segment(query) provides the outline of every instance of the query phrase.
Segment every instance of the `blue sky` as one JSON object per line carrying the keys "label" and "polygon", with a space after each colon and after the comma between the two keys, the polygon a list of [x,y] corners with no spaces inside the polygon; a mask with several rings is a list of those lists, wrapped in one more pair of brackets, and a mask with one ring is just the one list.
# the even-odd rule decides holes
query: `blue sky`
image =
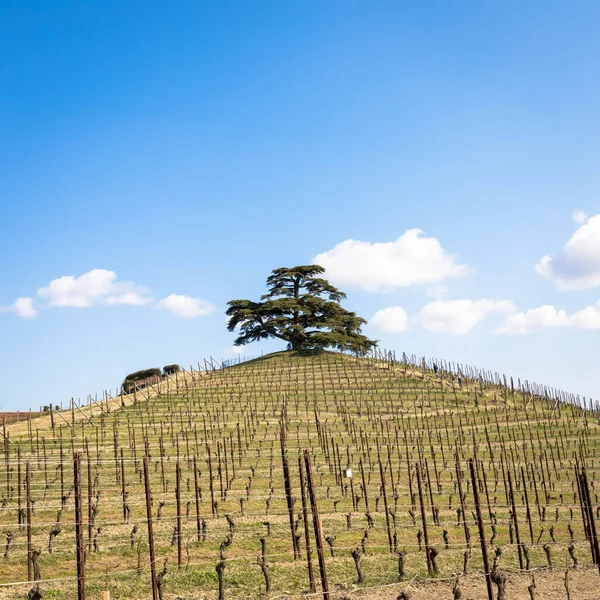
{"label": "blue sky", "polygon": [[[387,348],[466,362],[593,397],[600,397],[596,358],[600,327],[600,113],[600,39],[597,33],[600,5],[596,2],[306,2],[0,2],[0,341],[0,362],[5,376],[0,397],[2,410],[22,410],[116,387],[128,371],[176,362],[186,366],[212,354],[217,359],[235,356],[223,313],[230,298],[258,298],[271,268],[310,263],[317,256],[334,282],[348,293],[347,305],[370,321],[365,331]],[[249,356],[281,347],[275,342],[246,347]]]}

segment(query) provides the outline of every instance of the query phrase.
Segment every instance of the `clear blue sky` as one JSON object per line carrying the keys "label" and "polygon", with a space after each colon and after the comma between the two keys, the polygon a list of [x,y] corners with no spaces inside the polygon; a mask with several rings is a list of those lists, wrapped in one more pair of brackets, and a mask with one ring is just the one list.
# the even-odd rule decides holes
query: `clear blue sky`
{"label": "clear blue sky", "polygon": [[[333,280],[348,293],[347,305],[372,322],[364,330],[387,348],[467,362],[589,396],[600,396],[596,359],[600,333],[600,127],[600,4],[596,2],[425,1],[417,2],[286,1],[282,2],[28,2],[0,0],[0,321],[1,409],[20,410],[116,387],[128,371],[176,362],[187,366],[206,356],[231,357],[233,336],[225,330],[224,308],[228,299],[259,296],[271,268],[309,263],[318,256]],[[267,342],[244,350],[250,355],[280,347]]]}

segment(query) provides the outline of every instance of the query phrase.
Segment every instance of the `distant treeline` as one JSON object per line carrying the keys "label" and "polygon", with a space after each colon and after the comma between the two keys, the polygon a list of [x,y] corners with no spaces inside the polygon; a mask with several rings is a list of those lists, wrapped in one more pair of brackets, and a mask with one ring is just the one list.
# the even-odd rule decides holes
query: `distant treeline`
{"label": "distant treeline", "polygon": [[155,368],[144,369],[128,374],[123,381],[122,386],[123,393],[129,393],[135,390],[136,387],[141,388],[149,384],[155,383],[164,377],[177,373],[181,370],[179,365],[175,364],[170,364],[163,367],[163,369]]}

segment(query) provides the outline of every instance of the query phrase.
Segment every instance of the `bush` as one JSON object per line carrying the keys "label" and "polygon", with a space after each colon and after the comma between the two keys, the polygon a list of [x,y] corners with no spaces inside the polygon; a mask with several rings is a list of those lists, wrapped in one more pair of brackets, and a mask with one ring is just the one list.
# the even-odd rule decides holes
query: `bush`
{"label": "bush", "polygon": [[136,381],[153,377],[160,377],[162,373],[160,368],[151,368],[149,369],[142,370],[131,373],[126,376],[124,381]]}
{"label": "bush", "polygon": [[176,364],[171,364],[163,367],[163,375],[166,376],[174,374],[181,371],[180,366]]}
{"label": "bush", "polygon": [[135,388],[135,383],[139,381],[143,382],[148,379],[162,376],[162,371],[158,368],[151,368],[134,372],[127,375],[124,380],[122,384],[124,391],[129,392]]}

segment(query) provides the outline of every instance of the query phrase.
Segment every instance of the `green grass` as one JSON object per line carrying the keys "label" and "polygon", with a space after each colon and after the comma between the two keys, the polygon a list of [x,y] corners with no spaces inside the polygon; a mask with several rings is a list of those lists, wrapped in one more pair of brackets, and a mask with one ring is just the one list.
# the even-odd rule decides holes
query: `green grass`
{"label": "green grass", "polygon": [[[418,549],[417,532],[423,529],[416,490],[415,465],[423,464],[426,521],[430,544],[438,549],[439,578],[462,572],[465,547],[464,528],[457,520],[458,495],[455,466],[456,453],[462,473],[471,543],[470,571],[483,569],[466,460],[477,454],[486,477],[490,506],[485,491],[480,494],[488,544],[492,535],[490,510],[497,521],[495,547],[502,547],[501,568],[518,568],[517,545],[510,543],[509,514],[505,496],[503,468],[512,470],[521,538],[531,549],[532,566],[546,566],[542,544],[550,542],[550,526],[557,541],[552,547],[554,564],[568,565],[569,523],[575,534],[575,552],[581,564],[591,562],[590,548],[583,534],[579,503],[573,484],[575,456],[585,455],[593,489],[598,441],[597,416],[555,402],[494,386],[466,380],[461,388],[422,369],[339,355],[285,352],[263,357],[193,380],[184,375],[164,393],[133,404],[128,397],[125,407],[102,416],[96,407],[91,423],[78,413],[74,428],[57,418],[55,430],[32,420],[31,437],[23,425],[12,433],[9,458],[10,486],[7,490],[6,467],[0,478],[0,495],[7,499],[0,512],[0,532],[14,532],[14,547],[7,560],[0,561],[0,583],[27,580],[26,528],[17,526],[18,484],[17,446],[21,453],[21,497],[25,506],[24,474],[26,460],[31,464],[31,498],[36,502],[32,523],[33,547],[43,549],[40,561],[43,580],[69,579],[43,582],[46,598],[76,598],[74,492],[61,515],[62,531],[55,541],[53,554],[47,553],[48,536],[61,506],[61,463],[66,495],[73,483],[72,450],[83,450],[83,496],[86,546],[88,489],[86,447],[89,451],[93,503],[100,492],[94,529],[101,527],[98,552],[90,552],[86,565],[88,597],[96,599],[105,588],[116,598],[151,598],[145,496],[142,473],[145,436],[149,445],[157,571],[167,559],[166,589],[168,598],[216,598],[218,549],[228,534],[227,513],[235,520],[236,530],[226,554],[225,578],[228,598],[258,598],[265,585],[258,563],[261,537],[265,536],[274,594],[300,594],[308,589],[303,528],[300,524],[302,560],[294,561],[284,488],[279,433],[285,399],[287,448],[296,518],[302,514],[297,456],[309,448],[324,536],[335,535],[336,558],[332,558],[325,543],[328,578],[335,590],[352,589],[357,576],[350,553],[368,528],[367,555],[361,558],[367,587],[397,582],[397,557],[389,552],[377,449],[384,467],[389,508],[394,514],[398,549],[405,549],[407,578],[427,578],[425,552]],[[546,522],[539,519],[533,482],[527,484],[535,540],[531,544],[520,477],[521,469],[533,466],[540,505],[546,507]],[[178,460],[182,470],[182,568],[177,567],[177,548],[170,544],[176,519],[175,466]],[[206,540],[197,542],[193,458],[197,460],[201,518],[207,522]],[[121,487],[121,449],[130,515],[129,522],[123,522]],[[375,527],[369,529],[358,461],[364,464],[367,496]],[[25,597],[29,585],[0,588],[0,598]],[[358,510],[354,511],[350,486],[342,474],[349,455]],[[212,515],[207,447],[211,450],[213,489],[220,517]],[[311,540],[316,577],[318,572],[311,520]],[[439,512],[440,525],[434,524],[431,500]],[[139,526],[132,549],[129,538],[134,525]],[[451,548],[444,548],[443,530],[447,531]],[[160,521],[156,518],[160,501],[165,503]],[[352,513],[350,530],[346,528],[346,513]],[[264,521],[272,523],[268,537]],[[141,570],[137,572],[139,547]]]}

